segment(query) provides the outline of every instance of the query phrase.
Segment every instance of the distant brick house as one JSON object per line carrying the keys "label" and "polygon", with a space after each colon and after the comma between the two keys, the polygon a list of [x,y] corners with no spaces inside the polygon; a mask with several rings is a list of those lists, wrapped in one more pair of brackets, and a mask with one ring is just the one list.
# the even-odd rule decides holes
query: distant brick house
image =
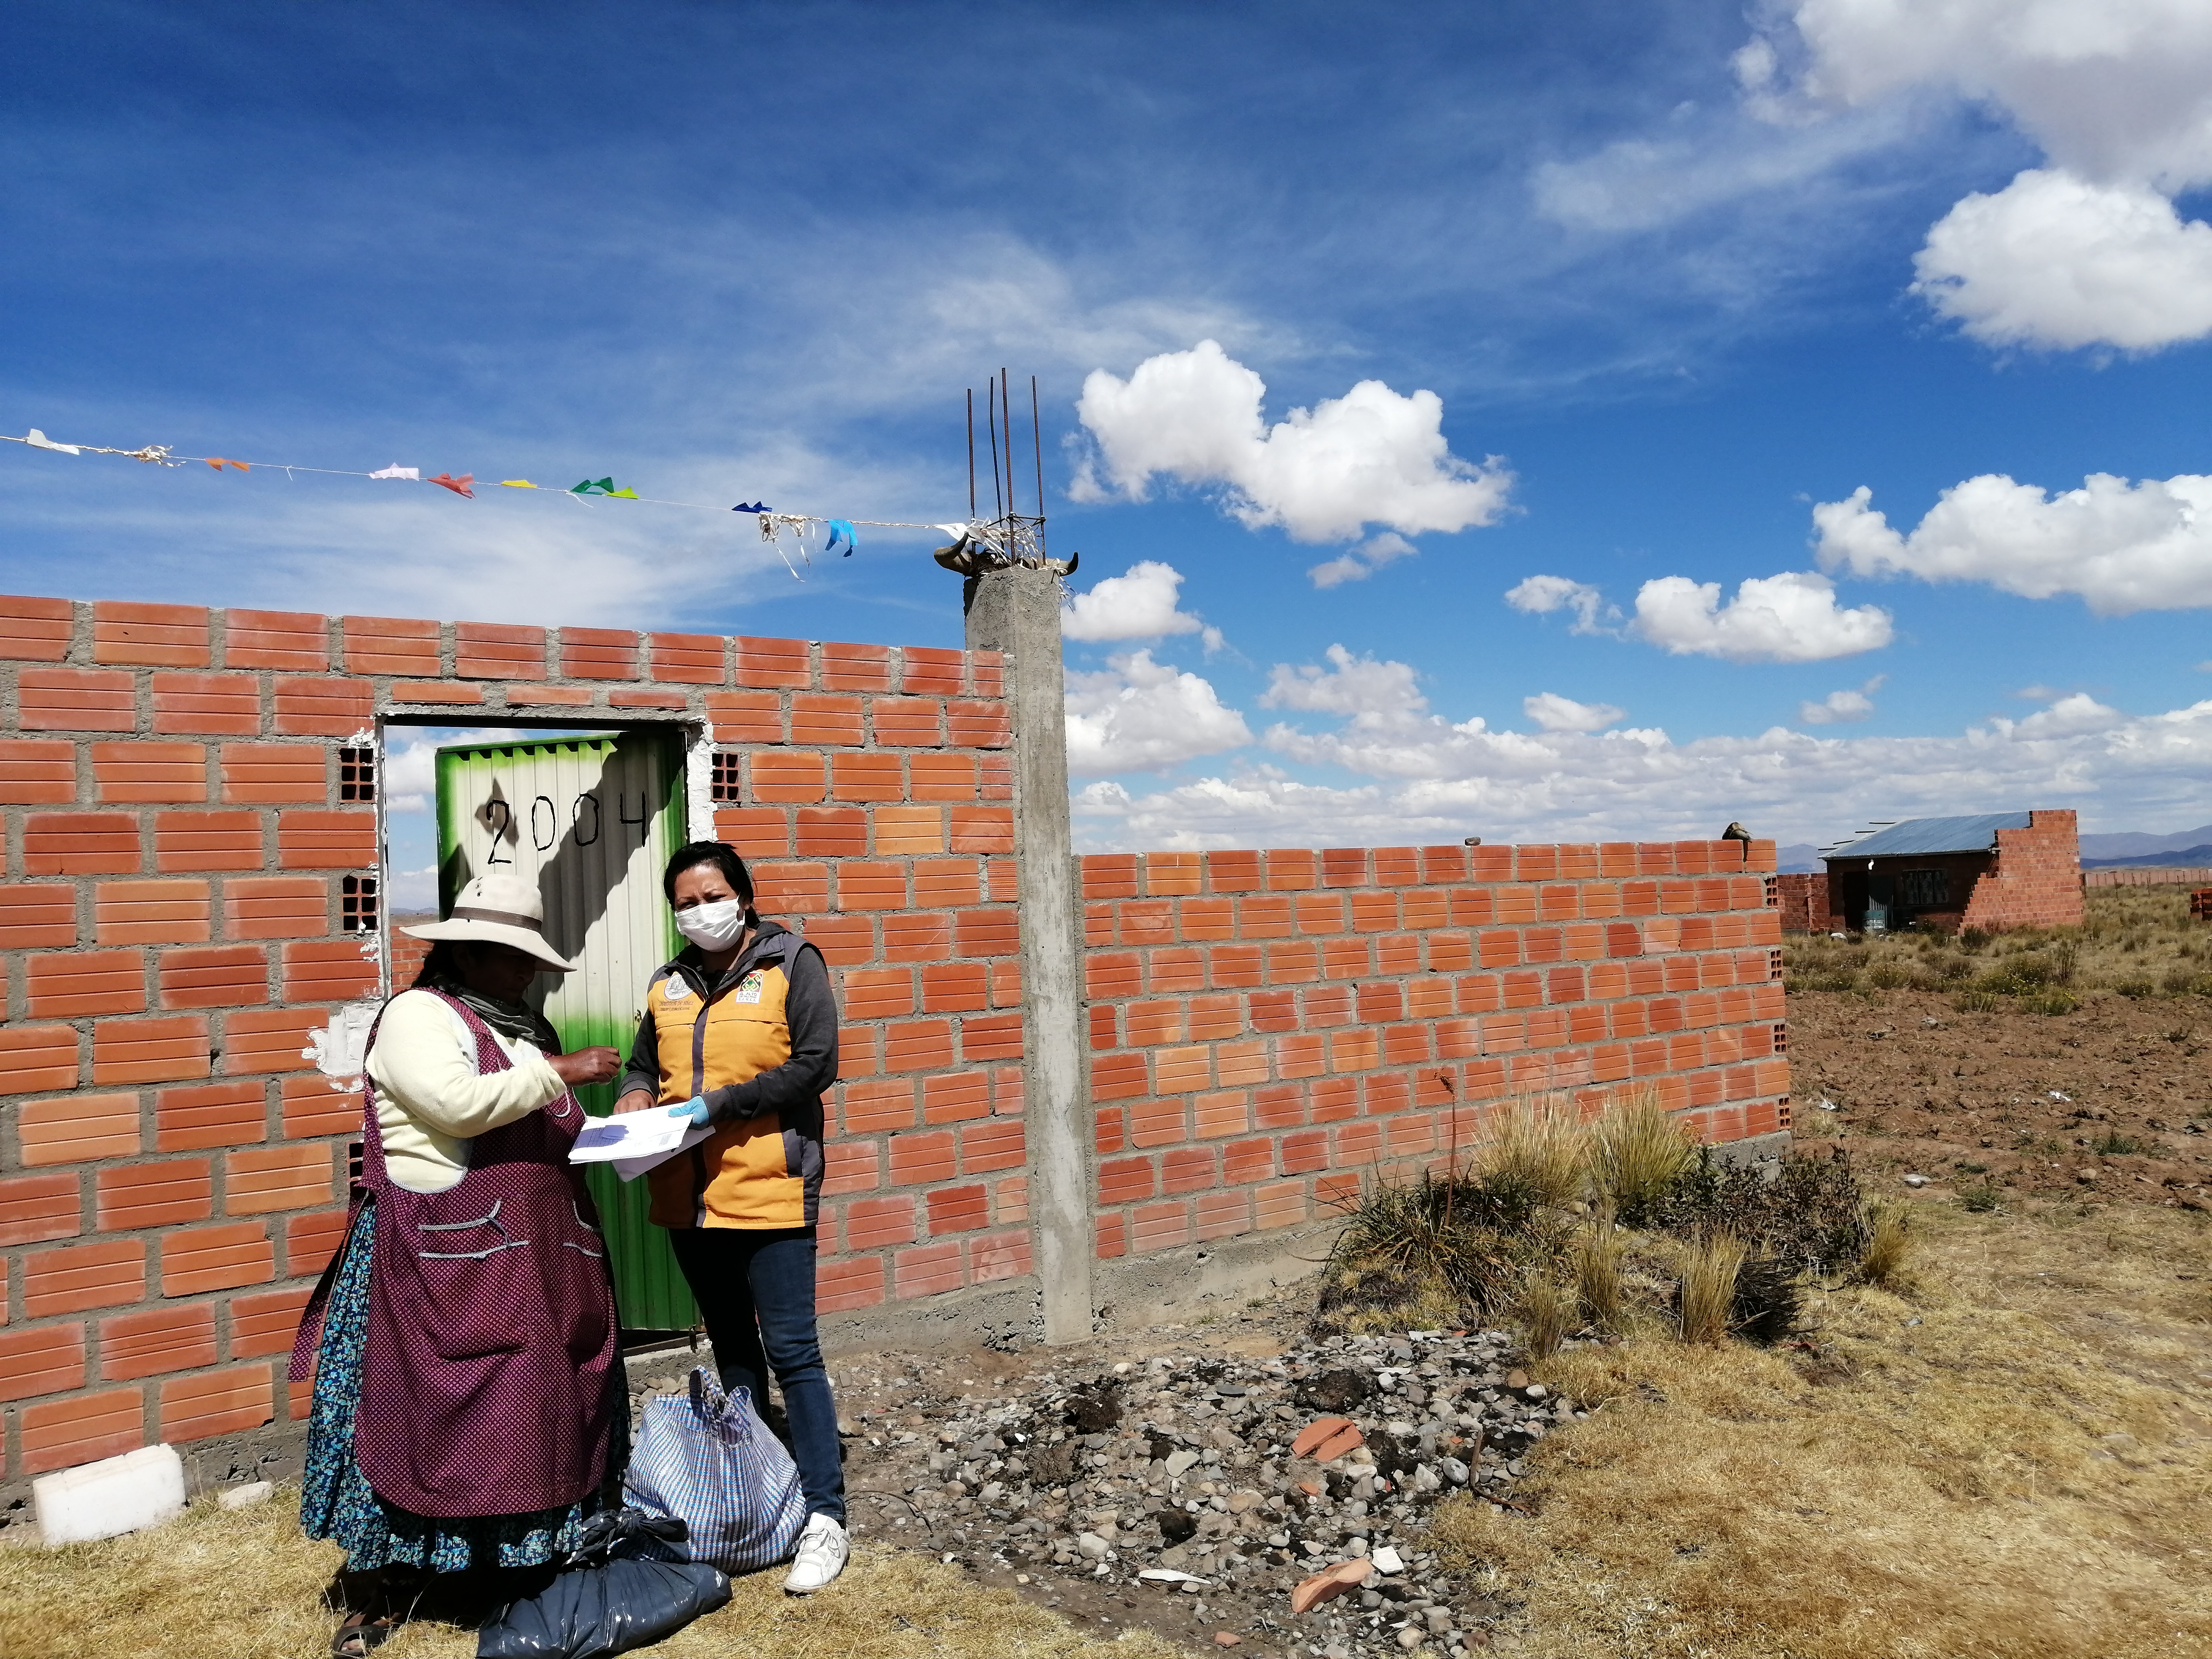
{"label": "distant brick house", "polygon": [[1825,854],[1826,925],[1808,914],[1808,931],[1884,932],[1910,927],[1944,932],[2079,925],[2083,915],[2075,812],[2040,811],[1909,820],[1893,824]]}

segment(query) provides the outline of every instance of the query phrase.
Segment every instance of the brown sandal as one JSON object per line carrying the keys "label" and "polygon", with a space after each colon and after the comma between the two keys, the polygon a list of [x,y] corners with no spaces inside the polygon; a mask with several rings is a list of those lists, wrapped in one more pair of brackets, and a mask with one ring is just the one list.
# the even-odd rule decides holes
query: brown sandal
{"label": "brown sandal", "polygon": [[368,1655],[391,1638],[396,1622],[389,1616],[357,1612],[349,1614],[333,1635],[328,1650],[333,1659],[367,1659]]}

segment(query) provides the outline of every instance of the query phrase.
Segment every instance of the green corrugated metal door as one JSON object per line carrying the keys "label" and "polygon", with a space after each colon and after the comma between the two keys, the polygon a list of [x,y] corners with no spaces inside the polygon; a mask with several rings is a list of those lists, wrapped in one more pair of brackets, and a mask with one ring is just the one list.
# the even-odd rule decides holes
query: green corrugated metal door
{"label": "green corrugated metal door", "polygon": [[[545,903],[547,936],[555,949],[579,964],[575,973],[538,978],[544,1011],[568,1049],[603,1044],[628,1054],[648,977],[681,946],[659,889],[660,871],[684,838],[682,751],[677,734],[635,730],[622,734],[441,748],[435,760],[441,915],[449,910],[460,887],[486,869],[506,866],[538,884]],[[587,1170],[607,1236],[622,1323],[629,1329],[681,1329],[696,1323],[696,1309],[661,1230],[648,1224],[645,1182],[624,1183],[605,1164]],[[615,1088],[610,1084],[577,1091],[587,1113],[611,1112]]]}

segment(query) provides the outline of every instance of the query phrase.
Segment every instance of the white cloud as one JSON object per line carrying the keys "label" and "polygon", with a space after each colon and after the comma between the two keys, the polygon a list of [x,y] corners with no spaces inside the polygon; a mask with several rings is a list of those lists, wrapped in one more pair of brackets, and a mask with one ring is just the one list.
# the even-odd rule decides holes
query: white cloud
{"label": "white cloud", "polygon": [[1133,565],[1123,576],[1103,578],[1085,592],[1073,596],[1062,611],[1062,630],[1065,637],[1077,641],[1098,641],[1148,638],[1199,632],[1205,627],[1200,617],[1178,610],[1179,589],[1184,576],[1168,563],[1147,560]]}
{"label": "white cloud", "polygon": [[1625,709],[1606,703],[1585,704],[1552,692],[1545,692],[1523,699],[1523,711],[1527,718],[1546,732],[1589,732],[1616,724],[1625,716]]}
{"label": "white cloud", "polygon": [[1115,785],[1091,785],[1075,798],[1082,842],[1091,848],[1299,846],[1446,842],[1476,834],[1492,840],[1627,840],[1712,836],[1733,818],[1778,840],[1823,842],[1867,819],[2065,805],[2114,829],[2212,812],[2212,699],[2164,714],[2130,716],[2077,692],[2023,720],[1994,719],[1948,736],[1844,738],[1773,728],[1751,736],[1717,735],[1678,744],[1659,729],[1526,733],[1490,731],[1480,718],[1454,723],[1428,712],[1411,665],[1338,653],[1328,666],[1278,670],[1276,705],[1339,714],[1338,730],[1312,733],[1279,724],[1263,739],[1285,763],[1341,767],[1361,781],[1344,787],[1293,776],[1279,764],[1243,764],[1231,772],[1139,795]]}
{"label": "white cloud", "polygon": [[1348,581],[1365,580],[1390,562],[1418,554],[1418,549],[1395,532],[1385,531],[1338,557],[1310,568],[1307,574],[1316,588],[1326,590]]}
{"label": "white cloud", "polygon": [[1721,602],[1721,585],[1674,575],[1647,581],[1638,592],[1633,631],[1673,654],[1705,654],[1737,662],[1807,662],[1850,655],[1887,646],[1893,637],[1892,617],[1878,607],[1838,607],[1831,582],[1814,572],[1784,572],[1770,577],[1747,579],[1725,606]]}
{"label": "white cloud", "polygon": [[2098,185],[2061,171],[2029,170],[1996,195],[1969,194],[1932,228],[1916,259],[1914,291],[1984,343],[2068,348],[2106,344],[2130,350],[2148,350],[2212,332],[2212,224],[2181,221],[2170,199],[2137,184]]}
{"label": "white cloud", "polygon": [[1143,361],[1126,381],[1102,368],[1088,374],[1076,409],[1097,451],[1079,465],[1073,492],[1079,499],[1143,501],[1156,474],[1194,486],[1223,485],[1226,509],[1249,529],[1279,525],[1297,541],[1352,540],[1371,522],[1401,532],[1456,532],[1493,522],[1507,507],[1512,477],[1495,458],[1474,465],[1452,455],[1441,429],[1443,403],[1431,391],[1403,397],[1379,380],[1359,381],[1342,398],[1324,400],[1269,428],[1261,413],[1266,385],[1256,373],[1230,358],[1217,342],[1207,338],[1188,351],[1163,353]]}
{"label": "white cloud", "polygon": [[1808,725],[1853,723],[1869,719],[1876,709],[1871,696],[1884,683],[1887,676],[1876,675],[1857,689],[1841,689],[1829,694],[1824,700],[1800,702],[1799,723]]}
{"label": "white cloud", "polygon": [[[2194,0],[1803,0],[1790,13],[1795,40],[1776,32],[1735,61],[1753,108],[1791,108],[1791,90],[1807,103],[1861,109],[1923,88],[1947,90],[2002,111],[2044,150],[2051,166],[2021,173],[2003,191],[1965,197],[1932,228],[1917,259],[1915,290],[1974,337],[1993,343],[2066,349],[2098,344],[2144,351],[2212,332],[2212,226],[2180,220],[2171,198],[2212,180],[2212,8]],[[1778,88],[1774,69],[1784,55],[1802,60],[1796,88]]]}
{"label": "white cloud", "polygon": [[1242,713],[1223,706],[1212,684],[1200,676],[1153,661],[1148,648],[1111,658],[1107,671],[1071,673],[1066,677],[1066,717],[1070,771],[1076,775],[1164,769],[1189,759],[1239,747],[1252,741]]}
{"label": "white cloud", "polygon": [[1549,614],[1565,608],[1573,611],[1577,618],[1570,631],[1576,634],[1592,635],[1613,631],[1603,623],[1619,621],[1619,609],[1605,605],[1601,589],[1551,574],[1529,575],[1504,595],[1510,607],[1528,614]]}
{"label": "white cloud", "polygon": [[2212,476],[2190,475],[2135,483],[2109,474],[2094,474],[2080,489],[2054,495],[2002,475],[1981,475],[1949,488],[1909,535],[1900,535],[1870,503],[1871,490],[1863,486],[1844,500],[1813,508],[1820,565],[1863,576],[1911,575],[1928,581],[1978,580],[2033,599],[2074,592],[2100,615],[2212,605]]}

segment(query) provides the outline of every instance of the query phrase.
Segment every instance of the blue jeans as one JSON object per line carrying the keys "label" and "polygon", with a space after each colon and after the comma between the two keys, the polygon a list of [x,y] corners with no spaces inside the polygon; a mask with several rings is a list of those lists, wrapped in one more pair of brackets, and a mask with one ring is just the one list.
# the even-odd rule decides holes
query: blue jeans
{"label": "blue jeans", "polygon": [[845,1503],[836,1407],[819,1346],[816,1315],[816,1237],[813,1228],[771,1231],[730,1228],[670,1229],[672,1248],[702,1313],[724,1389],[746,1388],[757,1411],[764,1411],[766,1376],[772,1372],[782,1395],[793,1455],[809,1512],[824,1514],[843,1523]]}

